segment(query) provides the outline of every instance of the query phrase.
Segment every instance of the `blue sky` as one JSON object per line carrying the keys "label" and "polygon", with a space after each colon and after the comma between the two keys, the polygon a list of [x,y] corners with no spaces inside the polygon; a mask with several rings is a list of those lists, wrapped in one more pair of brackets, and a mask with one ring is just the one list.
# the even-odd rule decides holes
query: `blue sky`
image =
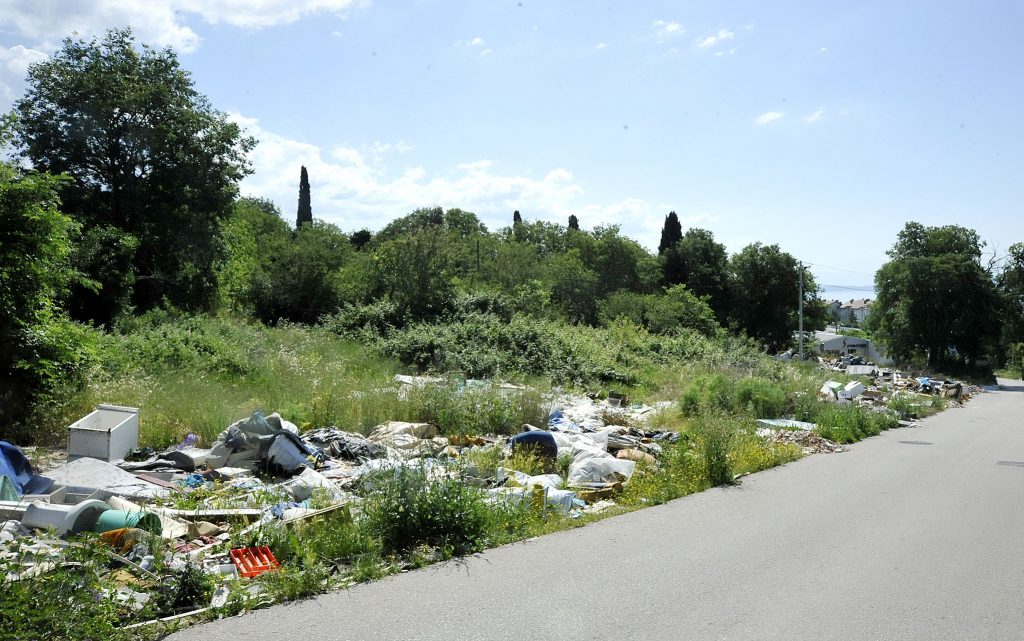
{"label": "blue sky", "polygon": [[[50,53],[72,30],[87,36],[130,23],[141,41],[174,47],[202,93],[260,139],[243,192],[273,198],[290,219],[296,207],[299,165],[309,167],[314,215],[350,230],[381,225],[418,207],[439,205],[473,210],[492,229],[509,224],[513,208],[528,218],[562,222],[575,213],[584,228],[611,223],[653,249],[666,212],[676,210],[685,226],[706,227],[733,252],[754,241],[776,244],[811,264],[819,283],[846,287],[870,284],[896,234],[907,220],[974,227],[1000,257],[1012,242],[1024,241],[1024,128],[1021,123],[1024,4],[1016,2],[783,2],[737,1],[676,2],[490,1],[357,2],[345,0],[0,1],[0,110],[23,92],[25,65]],[[828,289],[839,298],[860,297],[855,290]]]}

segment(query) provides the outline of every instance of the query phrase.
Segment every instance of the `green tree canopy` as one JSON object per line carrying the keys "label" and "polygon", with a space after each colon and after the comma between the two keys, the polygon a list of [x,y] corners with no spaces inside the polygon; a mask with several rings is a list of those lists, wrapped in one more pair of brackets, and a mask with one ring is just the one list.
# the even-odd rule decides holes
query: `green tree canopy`
{"label": "green tree canopy", "polygon": [[396,219],[392,221],[373,237],[373,241],[378,244],[393,240],[403,235],[425,229],[433,228],[464,238],[487,233],[487,228],[481,223],[476,214],[456,208],[452,208],[446,211],[440,207],[418,209],[405,216]]}
{"label": "green tree canopy", "polygon": [[658,251],[659,254],[663,254],[668,250],[676,245],[682,237],[682,228],[676,212],[671,211],[666,217],[662,228]]}
{"label": "green tree canopy", "polygon": [[1002,318],[1001,346],[1005,354],[1012,345],[1024,344],[1024,243],[1016,243],[1010,247],[1002,270],[996,280],[1001,306]]}
{"label": "green tree canopy", "polygon": [[677,254],[681,281],[697,297],[706,297],[719,322],[725,322],[729,314],[731,293],[729,283],[729,268],[728,257],[725,246],[716,242],[710,230],[694,228],[687,231],[680,241],[672,249]]}
{"label": "green tree canopy", "polygon": [[925,355],[930,366],[938,366],[951,361],[972,367],[987,342],[997,336],[999,325],[998,298],[992,276],[980,263],[982,243],[975,231],[958,226],[927,227],[911,221],[899,234],[893,247],[888,253],[892,259],[880,268],[875,277],[877,299],[871,314],[869,326],[894,359],[909,359],[918,354]]}
{"label": "green tree canopy", "polygon": [[[765,246],[760,243],[753,243],[731,258],[730,265],[733,276],[734,305],[731,320],[732,325],[767,346],[770,351],[776,351],[790,344],[798,327],[798,313],[800,268],[797,260],[776,245]],[[811,275],[804,269],[804,296],[805,330],[818,329],[824,327],[824,308],[817,296],[817,287]]]}
{"label": "green tree canopy", "polygon": [[312,216],[310,187],[307,170],[305,166],[301,166],[300,175],[300,183],[298,205],[296,219],[296,228],[300,227],[305,223],[312,222],[313,218]]}
{"label": "green tree canopy", "polygon": [[[222,254],[218,225],[229,213],[240,179],[250,170],[245,156],[255,143],[196,91],[189,73],[180,67],[175,53],[170,49],[156,50],[144,45],[137,49],[130,29],[110,30],[102,39],[83,40],[67,39],[51,58],[29,67],[27,94],[15,103],[21,153],[37,170],[71,177],[60,189],[65,211],[87,229],[105,226],[121,233],[102,233],[95,242],[119,245],[121,252],[137,247],[130,259],[132,275],[87,273],[104,286],[112,281],[116,288],[132,281],[132,301],[143,310],[165,300],[187,309],[208,307],[215,295],[214,267]],[[80,305],[95,320],[108,320],[112,311],[87,302]]]}
{"label": "green tree canopy", "polygon": [[[88,358],[86,342],[77,327],[66,319],[61,303],[69,287],[79,278],[70,261],[73,240],[78,234],[78,224],[60,212],[58,192],[65,179],[33,171],[27,171],[5,162],[0,162],[0,426],[0,434],[27,442],[33,437],[29,417],[29,404],[55,387],[74,382],[76,373]],[[6,139],[6,132],[0,129],[0,147]]]}

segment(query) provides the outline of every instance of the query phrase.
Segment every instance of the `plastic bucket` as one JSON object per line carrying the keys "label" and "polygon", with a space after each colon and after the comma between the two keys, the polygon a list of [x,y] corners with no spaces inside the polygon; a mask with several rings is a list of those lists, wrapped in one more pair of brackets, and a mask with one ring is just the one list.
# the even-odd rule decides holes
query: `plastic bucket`
{"label": "plastic bucket", "polygon": [[123,528],[138,528],[155,535],[161,535],[162,527],[159,517],[153,513],[138,511],[115,510],[111,509],[100,514],[95,526],[95,531],[100,533]]}

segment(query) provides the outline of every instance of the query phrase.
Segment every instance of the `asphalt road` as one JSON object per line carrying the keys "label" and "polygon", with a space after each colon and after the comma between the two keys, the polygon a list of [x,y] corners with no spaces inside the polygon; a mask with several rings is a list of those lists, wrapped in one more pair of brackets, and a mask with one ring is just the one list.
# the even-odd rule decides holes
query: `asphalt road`
{"label": "asphalt road", "polygon": [[983,394],[964,406],[924,421],[921,427],[893,430],[853,446],[848,453],[815,456],[743,479],[738,488],[717,489],[571,531],[495,549],[464,561],[432,567],[298,603],[284,605],[184,630],[170,639],[227,641],[272,638],[307,641],[356,639],[545,641],[550,639],[883,640],[1024,640],[1024,383],[1007,381],[1005,391]]}

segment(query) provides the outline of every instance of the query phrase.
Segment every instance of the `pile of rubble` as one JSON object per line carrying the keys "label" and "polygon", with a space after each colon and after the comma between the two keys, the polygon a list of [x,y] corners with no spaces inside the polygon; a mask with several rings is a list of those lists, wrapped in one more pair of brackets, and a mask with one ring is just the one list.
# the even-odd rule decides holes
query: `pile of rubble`
{"label": "pile of rubble", "polygon": [[[959,406],[985,390],[978,386],[955,380],[933,378],[926,376],[908,376],[897,370],[879,368],[872,364],[848,364],[837,360],[831,367],[857,379],[845,384],[830,380],[825,382],[819,393],[819,397],[826,401],[849,402],[879,408],[888,407],[893,400],[901,397],[919,404],[930,404],[933,397],[942,397],[949,405]],[[915,416],[901,416],[905,419]]]}
{"label": "pile of rubble", "polygon": [[[280,415],[257,412],[226,427],[209,447],[201,447],[193,434],[165,451],[138,450],[138,409],[104,405],[71,427],[67,462],[38,474],[21,450],[0,441],[0,523],[0,543],[16,542],[17,552],[0,545],[0,558],[7,561],[9,581],[39,575],[71,535],[92,531],[109,545],[113,564],[149,575],[155,566],[171,572],[195,563],[225,586],[215,594],[215,607],[238,582],[277,565],[267,548],[232,548],[248,532],[274,522],[289,524],[335,511],[351,519],[367,495],[374,491],[374,475],[414,466],[428,471],[431,476],[456,475],[486,492],[490,501],[526,501],[571,517],[605,510],[641,465],[657,465],[664,445],[678,441],[679,433],[645,429],[645,420],[657,407],[627,404],[624,398],[598,399],[565,396],[555,399],[546,426],[525,426],[517,436],[441,436],[436,426],[427,423],[387,422],[365,435],[329,426],[304,432]],[[530,475],[507,465],[522,450],[545,461],[545,474]],[[469,460],[505,460],[494,469],[480,469]],[[135,589],[133,603],[144,603],[147,595]],[[491,459],[471,454],[498,449]],[[429,383],[399,379],[400,385]]]}
{"label": "pile of rubble", "polygon": [[848,451],[846,447],[825,438],[813,430],[799,429],[782,429],[780,430],[772,430],[768,437],[771,442],[783,444],[794,444],[800,446],[805,455],[820,453],[835,453]]}

